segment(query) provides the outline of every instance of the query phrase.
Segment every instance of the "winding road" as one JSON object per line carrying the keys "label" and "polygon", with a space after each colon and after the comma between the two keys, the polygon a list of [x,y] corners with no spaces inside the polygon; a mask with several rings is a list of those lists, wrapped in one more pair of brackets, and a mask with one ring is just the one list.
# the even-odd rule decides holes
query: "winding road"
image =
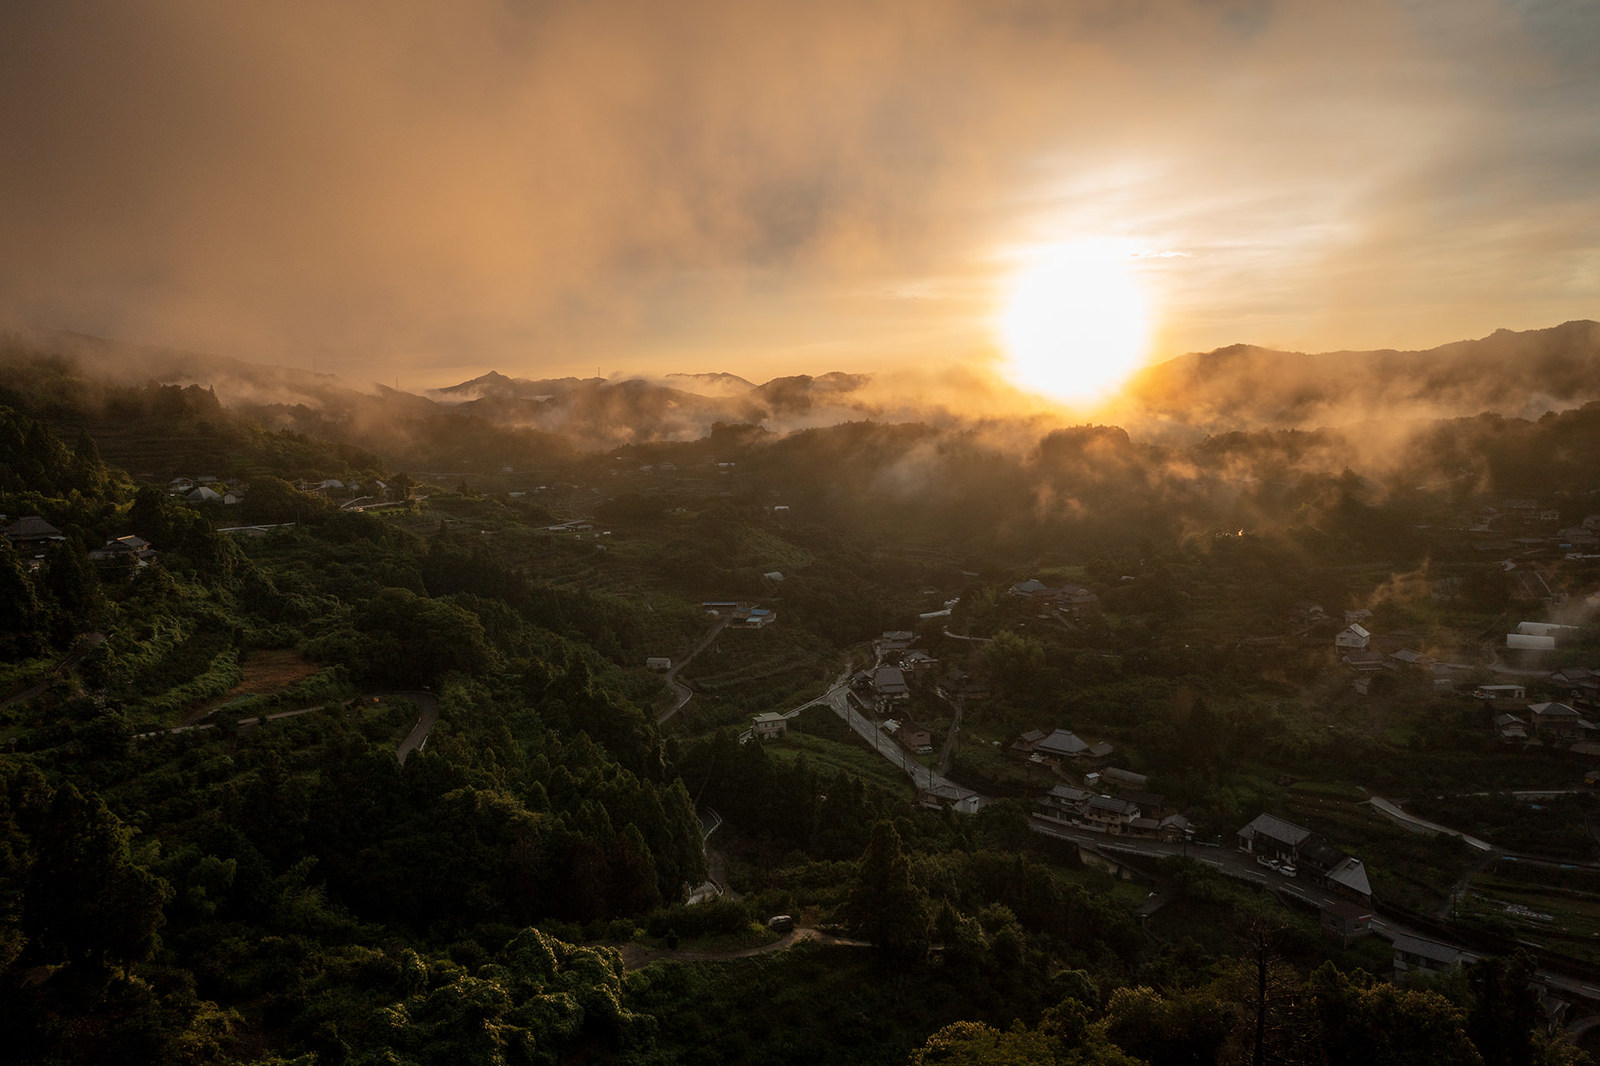
{"label": "winding road", "polygon": [[684,658],[669,669],[663,677],[666,682],[679,696],[672,706],[657,716],[657,725],[664,724],[686,705],[693,696],[693,691],[676,679],[678,672],[704,650],[722,631],[729,623],[729,618],[720,618],[705,638]]}
{"label": "winding road", "polygon": [[636,970],[658,961],[708,962],[727,961],[785,950],[800,942],[811,941],[826,945],[850,947],[870,947],[869,942],[840,937],[812,928],[797,928],[775,941],[754,947],[705,952],[681,950],[654,949],[636,942],[630,942],[619,946],[625,969]]}

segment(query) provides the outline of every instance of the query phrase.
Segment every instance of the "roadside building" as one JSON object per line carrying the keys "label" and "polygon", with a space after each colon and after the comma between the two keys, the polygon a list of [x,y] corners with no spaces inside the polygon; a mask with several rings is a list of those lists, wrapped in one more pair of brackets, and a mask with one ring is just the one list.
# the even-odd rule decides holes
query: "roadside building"
{"label": "roadside building", "polygon": [[1347,947],[1351,940],[1367,936],[1371,933],[1370,923],[1374,915],[1372,908],[1349,901],[1339,901],[1321,908],[1321,928],[1324,934],[1339,938]]}
{"label": "roadside building", "polygon": [[1479,961],[1477,956],[1446,944],[1409,935],[1398,935],[1393,942],[1393,966],[1396,980],[1408,971],[1418,971],[1433,975],[1443,974],[1462,964]]}
{"label": "roadside building", "polygon": [[751,736],[761,740],[770,740],[785,734],[787,730],[788,720],[785,715],[775,712],[768,712],[752,717]]}
{"label": "roadside building", "polygon": [[974,814],[979,810],[980,798],[978,793],[954,785],[944,784],[918,790],[918,803],[921,807],[934,810],[949,809],[961,814]]}

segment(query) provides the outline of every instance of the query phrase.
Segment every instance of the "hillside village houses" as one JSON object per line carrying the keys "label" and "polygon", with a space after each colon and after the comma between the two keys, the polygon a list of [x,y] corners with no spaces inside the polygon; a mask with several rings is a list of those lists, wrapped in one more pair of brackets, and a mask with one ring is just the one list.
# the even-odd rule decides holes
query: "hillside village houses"
{"label": "hillside village houses", "polygon": [[1076,612],[1096,607],[1099,601],[1097,595],[1084,586],[1071,584],[1051,588],[1034,577],[1010,586],[1009,594],[1026,598],[1063,611]]}
{"label": "hillside village houses", "polygon": [[1165,797],[1148,792],[1118,791],[1114,796],[1067,784],[1058,784],[1036,801],[1034,815],[1038,818],[1109,835],[1157,838],[1175,843],[1192,838],[1193,828],[1182,814],[1165,812]]}
{"label": "hillside village houses", "polygon": [[1104,762],[1115,752],[1113,746],[1102,740],[1092,745],[1069,730],[1057,729],[1048,734],[1036,729],[1023,734],[1009,746],[1013,754],[1032,762],[1057,767],[1070,763],[1085,767]]}
{"label": "hillside village houses", "polygon": [[1239,851],[1255,855],[1258,862],[1360,900],[1371,900],[1371,886],[1361,861],[1323,841],[1311,831],[1264,812],[1236,833]]}
{"label": "hillside village houses", "polygon": [[[66,534],[37,514],[20,518],[0,528],[0,532],[16,552],[25,559],[39,559],[52,544],[66,541]],[[0,515],[0,522],[4,522],[4,517]]]}
{"label": "hillside village houses", "polygon": [[1371,638],[1370,632],[1358,623],[1352,623],[1334,637],[1334,644],[1336,648],[1347,649],[1358,649],[1363,650],[1367,648]]}

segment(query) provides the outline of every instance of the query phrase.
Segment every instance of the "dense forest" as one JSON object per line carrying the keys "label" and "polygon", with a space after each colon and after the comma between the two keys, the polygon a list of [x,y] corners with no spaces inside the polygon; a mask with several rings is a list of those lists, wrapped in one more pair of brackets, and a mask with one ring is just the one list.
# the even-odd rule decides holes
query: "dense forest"
{"label": "dense forest", "polygon": [[[1327,650],[1344,610],[1462,664],[1468,683],[1494,676],[1472,636],[1536,609],[1499,546],[1451,517],[1535,495],[1561,527],[1588,516],[1600,404],[1533,421],[1487,416],[1430,423],[1402,460],[1361,467],[1356,442],[1332,431],[1260,431],[1207,438],[1189,448],[1141,444],[1116,427],[1057,430],[1021,448],[987,430],[850,422],[789,434],[719,423],[706,438],[587,452],[471,421],[435,473],[334,421],[304,433],[222,405],[210,388],[83,379],[68,363],[9,364],[0,390],[0,515],[41,519],[54,533],[0,541],[0,1043],[19,1062],[1565,1063],[1582,1059],[1559,1025],[1548,1024],[1535,971],[1559,955],[1581,970],[1589,947],[1489,951],[1441,976],[1393,977],[1386,942],[1330,939],[1310,914],[1181,855],[1118,876],[1034,828],[1035,768],[1003,754],[1026,729],[1071,728],[1115,745],[1119,759],[1183,805],[1198,841],[1231,847],[1232,833],[1263,809],[1303,818],[1372,866],[1375,899],[1396,913],[1432,914],[1473,864],[1449,838],[1427,840],[1377,821],[1350,798],[1358,788],[1413,793],[1554,787],[1582,778],[1577,755],[1552,749],[1512,752],[1486,739],[1479,706],[1389,671],[1355,696]],[[992,800],[974,815],[929,808],[819,697],[885,630],[911,628],[933,657],[983,680],[989,695],[961,725],[949,772]],[[1576,794],[1558,820],[1482,801],[1473,821],[1577,864],[1593,862],[1594,810]],[[1049,613],[1008,590],[1037,575],[1091,590],[1099,606]],[[763,630],[722,629],[702,601],[767,603],[779,621]],[[1600,580],[1592,559],[1552,561],[1542,569],[1577,601]],[[754,714],[799,709],[787,737],[771,744],[744,737]],[[1513,949],[1521,935],[1493,914],[1460,917],[1459,929]],[[920,684],[915,713],[953,732],[948,708]],[[1577,629],[1560,662],[1595,665],[1592,630]],[[175,491],[171,479],[232,488],[238,503]],[[682,665],[672,683],[644,665],[659,655]]]}

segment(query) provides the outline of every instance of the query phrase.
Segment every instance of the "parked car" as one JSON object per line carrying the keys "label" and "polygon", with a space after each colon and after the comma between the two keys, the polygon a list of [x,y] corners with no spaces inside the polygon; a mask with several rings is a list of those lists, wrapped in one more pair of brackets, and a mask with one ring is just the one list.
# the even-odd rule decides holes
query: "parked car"
{"label": "parked car", "polygon": [[793,917],[789,915],[776,915],[768,919],[767,924],[770,930],[780,933],[787,933],[793,930],[795,925]]}

